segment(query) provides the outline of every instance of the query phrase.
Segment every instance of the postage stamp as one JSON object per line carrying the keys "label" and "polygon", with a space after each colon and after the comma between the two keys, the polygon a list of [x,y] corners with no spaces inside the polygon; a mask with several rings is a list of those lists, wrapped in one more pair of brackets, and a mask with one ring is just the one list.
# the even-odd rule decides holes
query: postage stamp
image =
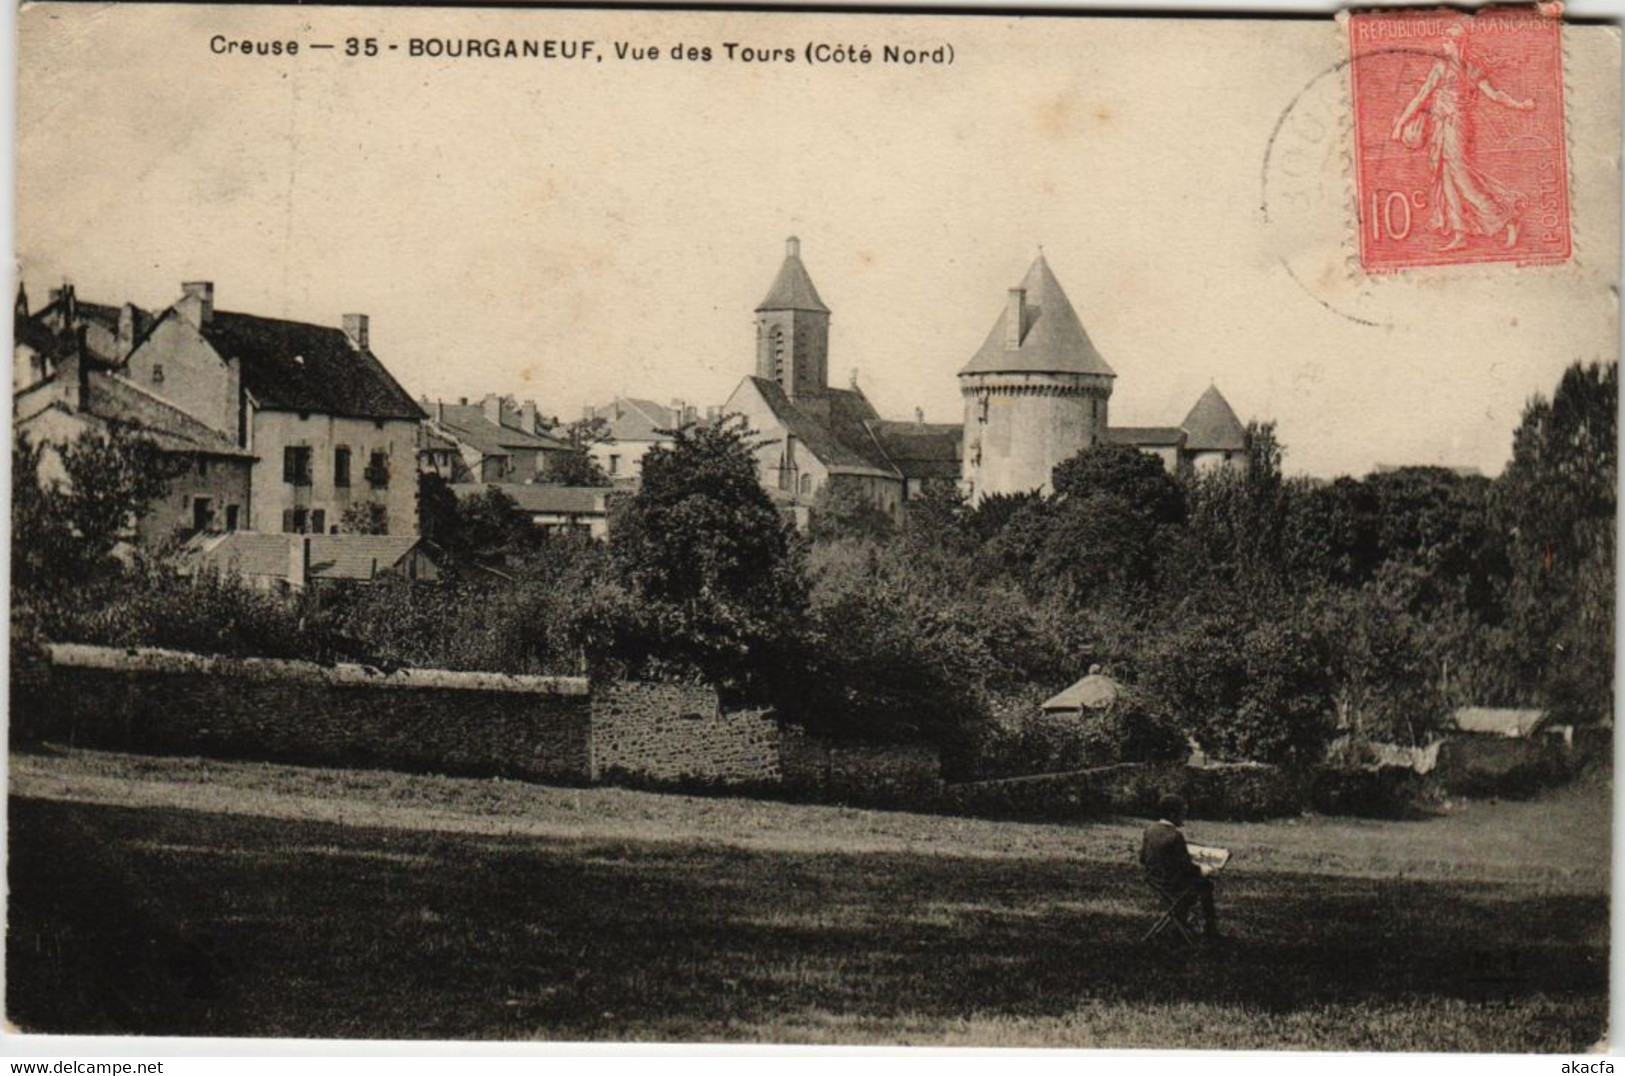
{"label": "postage stamp", "polygon": [[1507,261],[1526,264],[1548,264],[1567,260],[1571,247],[1560,22],[1529,9],[1494,9],[1472,15],[1448,11],[1413,11],[1360,14],[1349,19],[1361,261],[1366,271],[1390,271],[1420,266]]}

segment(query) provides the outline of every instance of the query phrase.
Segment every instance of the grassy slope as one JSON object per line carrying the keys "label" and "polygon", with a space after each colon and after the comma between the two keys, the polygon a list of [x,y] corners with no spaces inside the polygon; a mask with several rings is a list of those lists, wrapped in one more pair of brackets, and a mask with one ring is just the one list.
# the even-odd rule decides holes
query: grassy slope
{"label": "grassy slope", "polygon": [[1425,823],[1336,822],[1196,827],[1198,837],[1242,853],[1221,894],[1232,943],[1191,957],[1138,946],[1150,909],[1128,860],[1136,825],[1032,826],[765,803],[77,753],[60,758],[13,757],[9,1016],[29,1029],[239,1035],[562,1038],[1428,1049],[1578,1050],[1600,1038],[1607,1003],[1607,786],[1570,790],[1540,804],[1472,805]]}

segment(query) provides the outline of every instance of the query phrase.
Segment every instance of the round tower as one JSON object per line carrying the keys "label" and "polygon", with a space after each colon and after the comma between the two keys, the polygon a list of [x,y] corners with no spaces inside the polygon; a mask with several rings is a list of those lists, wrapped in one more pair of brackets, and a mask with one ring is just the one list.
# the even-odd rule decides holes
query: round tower
{"label": "round tower", "polygon": [[1050,491],[1053,468],[1106,436],[1109,402],[1116,375],[1094,347],[1063,290],[1040,253],[1020,285],[1010,289],[1005,308],[982,347],[958,375],[966,406],[962,477],[972,504],[992,494]]}

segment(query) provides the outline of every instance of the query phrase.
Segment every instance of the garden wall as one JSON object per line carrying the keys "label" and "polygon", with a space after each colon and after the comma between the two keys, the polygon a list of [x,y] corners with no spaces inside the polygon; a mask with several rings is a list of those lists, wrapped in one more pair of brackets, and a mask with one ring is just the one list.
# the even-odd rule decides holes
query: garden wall
{"label": "garden wall", "polygon": [[698,685],[626,682],[595,686],[592,691],[591,722],[592,775],[594,780],[630,779],[633,783],[690,785],[755,786],[774,784],[780,779],[780,737],[778,723],[767,710],[722,710],[715,691]]}
{"label": "garden wall", "polygon": [[823,801],[859,805],[928,809],[937,803],[942,789],[940,753],[933,745],[917,744],[860,743],[829,740],[809,735],[796,727],[786,727],[780,742],[782,786],[790,794]]}
{"label": "garden wall", "polygon": [[992,816],[1064,819],[1111,813],[1154,816],[1160,795],[1175,794],[1185,797],[1191,817],[1243,819],[1277,817],[1300,813],[1305,803],[1299,783],[1279,767],[1254,764],[1219,764],[1196,767],[1176,761],[1159,763],[1128,763],[1080,771],[945,785],[941,802],[943,810]]}
{"label": "garden wall", "polygon": [[84,747],[154,753],[187,753],[207,756],[571,782],[591,780],[591,713],[586,679],[424,670],[380,671],[357,665],[204,656],[171,651],[58,644],[47,647],[48,674],[14,681],[20,697],[13,699],[14,738],[57,741]]}

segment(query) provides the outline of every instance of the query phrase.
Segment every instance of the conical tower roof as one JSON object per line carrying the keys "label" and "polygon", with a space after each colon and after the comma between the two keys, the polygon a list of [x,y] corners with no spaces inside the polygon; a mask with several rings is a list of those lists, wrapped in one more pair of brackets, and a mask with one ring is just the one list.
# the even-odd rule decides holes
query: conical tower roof
{"label": "conical tower roof", "polygon": [[808,273],[799,256],[799,240],[793,236],[786,241],[786,256],[768,294],[756,308],[757,312],[784,310],[802,310],[828,314],[829,310],[822,301]]}
{"label": "conical tower roof", "polygon": [[1246,446],[1246,431],[1236,414],[1217,387],[1210,385],[1185,418],[1181,425],[1187,436],[1186,445],[1187,451],[1243,451]]}
{"label": "conical tower roof", "polygon": [[[1040,253],[1020,285],[1024,295],[1020,337],[1011,333],[1012,304],[1008,303],[980,349],[960,374],[1020,372],[1025,373],[1064,373],[1116,376],[1091,342],[1068,297]],[[1019,344],[1011,348],[1010,343],[1019,338]]]}

